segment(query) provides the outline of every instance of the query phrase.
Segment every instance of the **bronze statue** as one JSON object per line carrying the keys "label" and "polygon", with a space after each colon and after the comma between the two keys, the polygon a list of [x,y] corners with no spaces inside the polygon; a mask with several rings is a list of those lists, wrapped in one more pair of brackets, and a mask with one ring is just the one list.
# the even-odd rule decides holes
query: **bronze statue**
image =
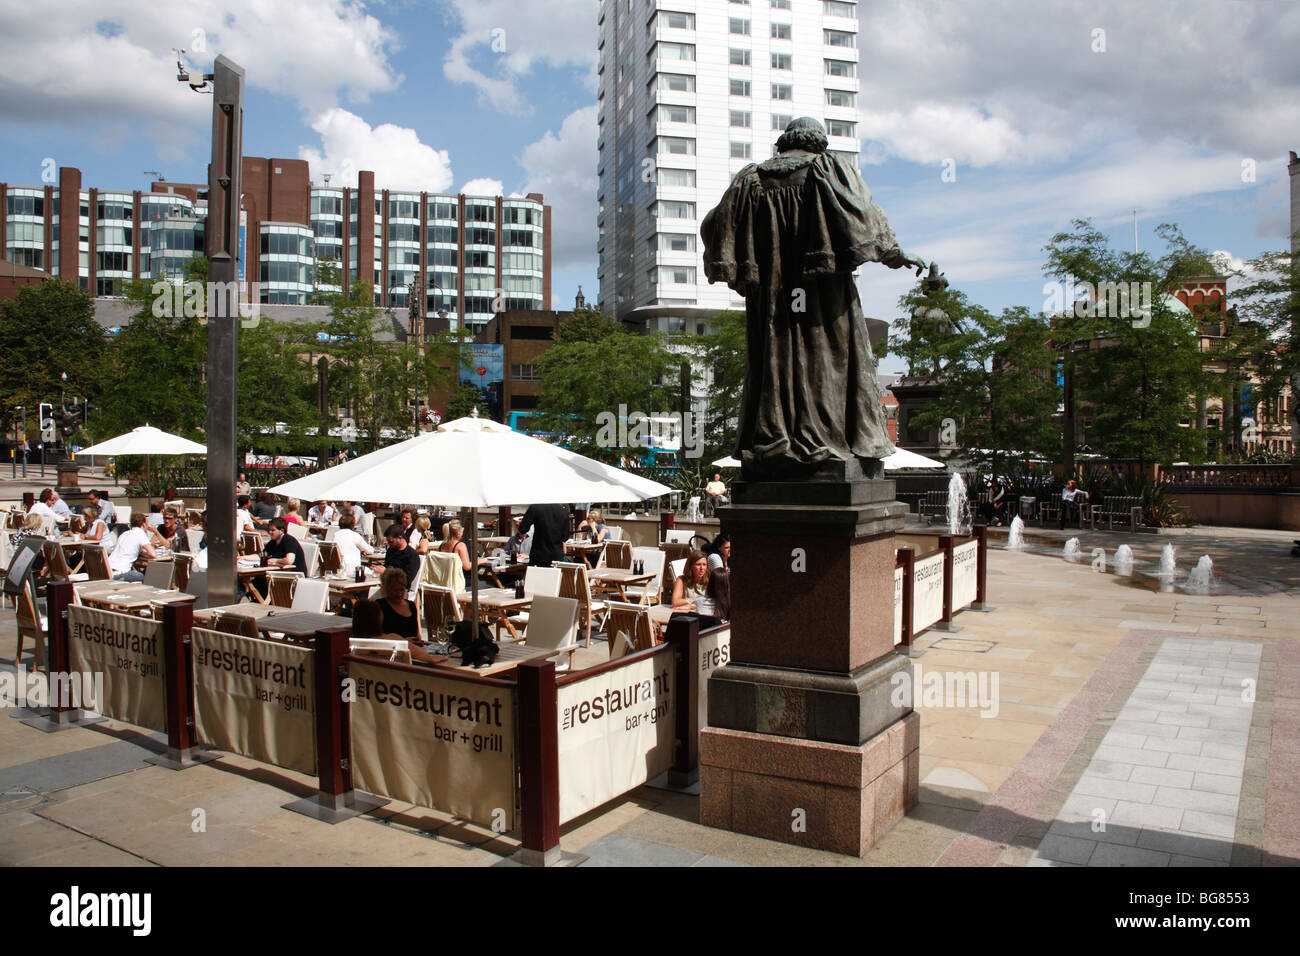
{"label": "bronze statue", "polygon": [[809,476],[824,462],[862,460],[866,474],[879,474],[878,460],[894,452],[875,378],[876,365],[853,277],[855,267],[874,260],[892,268],[915,267],[919,276],[926,263],[903,252],[854,165],[827,150],[827,137],[819,121],[805,117],[793,120],[777,142],[778,156],[739,171],[718,206],[703,219],[701,233],[705,246],[705,272],[710,282],[721,281],[745,297],[747,306],[747,363],[736,450],[748,479],[789,479]]}

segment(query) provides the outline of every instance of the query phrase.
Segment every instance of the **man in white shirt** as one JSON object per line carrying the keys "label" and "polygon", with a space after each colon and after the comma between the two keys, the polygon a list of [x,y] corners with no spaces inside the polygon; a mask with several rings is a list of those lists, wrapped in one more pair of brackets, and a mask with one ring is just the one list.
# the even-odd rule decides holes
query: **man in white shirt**
{"label": "man in white shirt", "polygon": [[70,518],[71,513],[68,505],[56,491],[51,490],[51,499],[49,506],[54,513],[61,521]]}
{"label": "man in white shirt", "polygon": [[137,582],[143,581],[144,577],[143,573],[133,570],[133,566],[141,556],[151,559],[156,559],[156,553],[149,542],[149,535],[145,530],[146,516],[136,512],[131,519],[131,528],[120,536],[117,544],[109,556],[109,567],[114,579],[122,581]]}
{"label": "man in white shirt", "polygon": [[51,488],[45,488],[40,492],[37,500],[27,514],[36,514],[44,518],[57,518],[55,511],[51,508],[51,503],[53,499],[54,493]]}
{"label": "man in white shirt", "polygon": [[339,519],[339,529],[334,538],[334,543],[338,550],[342,574],[353,576],[356,570],[362,563],[363,556],[368,559],[375,560],[375,552],[360,534],[355,531],[356,521],[350,513],[343,513]]}
{"label": "man in white shirt", "polygon": [[237,499],[236,522],[236,534],[241,535],[245,532],[255,532],[256,528],[254,524],[249,509],[250,499],[247,494],[240,494]]}
{"label": "man in white shirt", "polygon": [[308,524],[319,525],[329,525],[333,523],[335,518],[335,510],[324,500],[318,500],[308,512]]}
{"label": "man in white shirt", "polygon": [[1089,500],[1088,493],[1078,488],[1075,479],[1070,479],[1062,492],[1062,499],[1059,528],[1064,529],[1066,521],[1077,522],[1080,518],[1080,500],[1085,501]]}

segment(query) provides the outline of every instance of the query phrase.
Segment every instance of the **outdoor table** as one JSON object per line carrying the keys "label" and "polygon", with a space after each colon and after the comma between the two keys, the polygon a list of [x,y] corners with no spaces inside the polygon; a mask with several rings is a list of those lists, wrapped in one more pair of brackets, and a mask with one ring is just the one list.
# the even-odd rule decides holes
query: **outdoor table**
{"label": "outdoor table", "polygon": [[505,671],[511,670],[524,661],[548,657],[558,653],[552,648],[533,648],[520,644],[506,644],[500,646],[498,655],[493,664],[480,667],[472,667],[451,662],[457,658],[449,658],[446,663],[437,663],[430,665],[437,669],[453,670],[464,673],[482,676],[497,675]]}
{"label": "outdoor table", "polygon": [[526,556],[512,562],[508,561],[500,564],[484,565],[479,566],[480,573],[491,579],[497,588],[514,591],[512,587],[508,587],[502,583],[501,577],[504,576],[512,579],[524,575],[528,567]]}
{"label": "outdoor table", "polygon": [[357,582],[353,576],[349,575],[327,576],[326,579],[329,583],[331,607],[338,606],[347,596],[365,598],[372,589],[380,583],[379,577],[368,574],[363,581]]}
{"label": "outdoor table", "polygon": [[276,610],[275,606],[243,603],[196,610],[193,616],[193,623],[198,626],[211,627],[218,617],[237,616],[259,619]]}
{"label": "outdoor table", "polygon": [[[516,598],[513,589],[504,588],[498,589],[490,588],[486,589],[480,588],[478,594],[480,610],[484,612],[489,619],[495,619],[497,626],[496,631],[499,642],[502,623],[517,642],[521,637],[509,620],[509,614],[527,609],[531,603],[532,597]],[[456,596],[460,604],[468,606],[473,604],[472,592],[465,592]]]}
{"label": "outdoor table", "polygon": [[258,630],[264,633],[279,632],[284,634],[286,638],[302,641],[312,639],[318,630],[344,625],[351,626],[351,620],[335,614],[300,611],[291,611],[279,608],[270,608],[266,614],[257,619]]}
{"label": "outdoor table", "polygon": [[104,580],[75,582],[74,589],[83,603],[88,603],[90,599],[98,598],[104,595],[140,586],[138,582],[128,582],[111,579]]}
{"label": "outdoor table", "polygon": [[[237,567],[237,577],[240,582],[246,585],[255,578],[264,578],[268,568],[260,565],[243,564],[239,563]],[[269,587],[265,598],[255,589],[247,586],[246,589],[259,604],[269,604]]]}
{"label": "outdoor table", "polygon": [[82,595],[82,604],[113,610],[131,612],[145,609],[155,604],[187,603],[196,600],[195,596],[173,589],[157,589],[141,584],[134,584],[131,588],[95,595]]}
{"label": "outdoor table", "polygon": [[579,539],[566,541],[564,546],[566,553],[573,552],[581,555],[589,568],[593,566],[593,561],[605,547],[605,542],[596,543]]}
{"label": "outdoor table", "polygon": [[589,580],[604,586],[604,590],[617,590],[621,601],[628,601],[625,591],[625,587],[640,584],[649,584],[655,577],[654,573],[635,574],[631,570],[606,568],[589,572]]}

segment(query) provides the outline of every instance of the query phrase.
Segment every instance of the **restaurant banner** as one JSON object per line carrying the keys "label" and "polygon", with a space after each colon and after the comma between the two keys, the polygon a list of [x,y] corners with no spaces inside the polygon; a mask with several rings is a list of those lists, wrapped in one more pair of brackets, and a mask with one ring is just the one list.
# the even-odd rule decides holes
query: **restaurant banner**
{"label": "restaurant banner", "polygon": [[894,614],[893,643],[897,645],[901,644],[902,638],[903,612],[903,591],[904,569],[897,566],[894,571]]}
{"label": "restaurant banner", "polygon": [[673,762],[675,671],[672,653],[659,653],[558,687],[560,823],[567,822],[669,770]]}
{"label": "restaurant banner", "polygon": [[914,561],[913,610],[913,626],[912,633],[914,637],[941,619],[943,615],[943,590],[944,554],[940,553]]}
{"label": "restaurant banner", "polygon": [[104,674],[104,690],[99,712],[105,716],[151,730],[166,732],[165,707],[166,692],[163,671],[162,641],[163,627],[161,622],[128,614],[72,605],[68,609],[70,663],[72,672]]}
{"label": "restaurant banner", "polygon": [[317,774],[314,649],[202,629],[192,629],[196,732],[200,741],[215,748],[309,775]]}
{"label": "restaurant banner", "polygon": [[718,668],[729,662],[731,632],[730,626],[703,634],[698,638],[698,655],[700,670],[699,676],[698,717],[697,728],[702,729],[709,726],[707,719],[708,683],[710,675]]}
{"label": "restaurant banner", "polygon": [[349,705],[354,785],[361,790],[450,813],[502,833],[515,827],[515,749],[513,689],[351,660],[347,667],[356,699]]}
{"label": "restaurant banner", "polygon": [[953,548],[953,575],[952,608],[954,612],[974,602],[978,594],[978,540],[972,540]]}

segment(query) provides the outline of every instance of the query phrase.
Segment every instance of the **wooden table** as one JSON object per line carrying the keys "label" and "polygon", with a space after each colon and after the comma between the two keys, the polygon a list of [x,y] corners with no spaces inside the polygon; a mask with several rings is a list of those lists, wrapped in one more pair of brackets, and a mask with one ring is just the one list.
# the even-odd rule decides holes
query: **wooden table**
{"label": "wooden table", "polygon": [[653,573],[634,574],[631,570],[607,568],[589,572],[589,580],[605,586],[605,590],[617,590],[621,601],[628,602],[625,587],[640,584],[648,585],[657,576]]}
{"label": "wooden table", "polygon": [[193,620],[194,625],[210,628],[215,622],[218,616],[226,617],[231,616],[247,617],[257,620],[275,611],[275,607],[268,605],[240,603],[236,604],[202,609],[194,611]]}
{"label": "wooden table", "polygon": [[295,639],[300,641],[312,638],[318,630],[336,627],[342,625],[351,626],[351,620],[334,614],[300,611],[292,611],[280,608],[271,608],[268,613],[256,619],[260,633],[281,632],[288,638]]}
{"label": "wooden table", "polygon": [[83,604],[92,607],[127,612],[143,610],[157,604],[186,603],[196,601],[195,596],[171,589],[158,589],[138,583],[130,583],[126,588],[108,592],[87,594],[83,592],[80,596]]}
{"label": "wooden table", "polygon": [[566,553],[576,553],[581,555],[589,568],[593,566],[593,560],[605,548],[605,542],[593,543],[589,541],[580,540],[565,542],[564,549]]}
{"label": "wooden table", "polygon": [[[256,578],[265,578],[268,568],[261,566],[249,566],[237,565],[237,577],[240,582],[247,584]],[[259,604],[268,604],[270,591],[267,587],[267,596],[263,597],[256,589],[250,586],[245,589]]]}
{"label": "wooden table", "polygon": [[493,664],[480,667],[472,667],[451,662],[457,658],[451,658],[447,662],[429,665],[438,670],[451,670],[481,676],[497,675],[505,671],[511,670],[524,661],[543,658],[555,655],[557,650],[549,648],[533,648],[520,644],[505,644],[500,646],[499,654]]}
{"label": "wooden table", "polygon": [[506,563],[498,566],[494,565],[483,565],[479,567],[480,573],[490,578],[495,584],[498,589],[513,591],[513,588],[502,583],[501,576],[506,576],[512,578],[521,576],[525,574],[529,565],[526,558],[512,563]]}
{"label": "wooden table", "polygon": [[346,597],[366,597],[372,589],[380,584],[380,577],[367,574],[366,578],[359,583],[351,576],[345,575],[338,577],[329,576],[325,579],[329,582],[331,607],[339,605]]}
{"label": "wooden table", "polygon": [[[527,609],[531,603],[531,597],[516,598],[513,589],[480,588],[478,593],[480,610],[484,612],[489,620],[495,620],[497,637],[499,643],[502,623],[516,641],[522,639],[509,620],[509,614]],[[468,607],[474,602],[472,592],[467,591],[456,596],[458,602]],[[465,611],[467,620],[470,615]]]}

